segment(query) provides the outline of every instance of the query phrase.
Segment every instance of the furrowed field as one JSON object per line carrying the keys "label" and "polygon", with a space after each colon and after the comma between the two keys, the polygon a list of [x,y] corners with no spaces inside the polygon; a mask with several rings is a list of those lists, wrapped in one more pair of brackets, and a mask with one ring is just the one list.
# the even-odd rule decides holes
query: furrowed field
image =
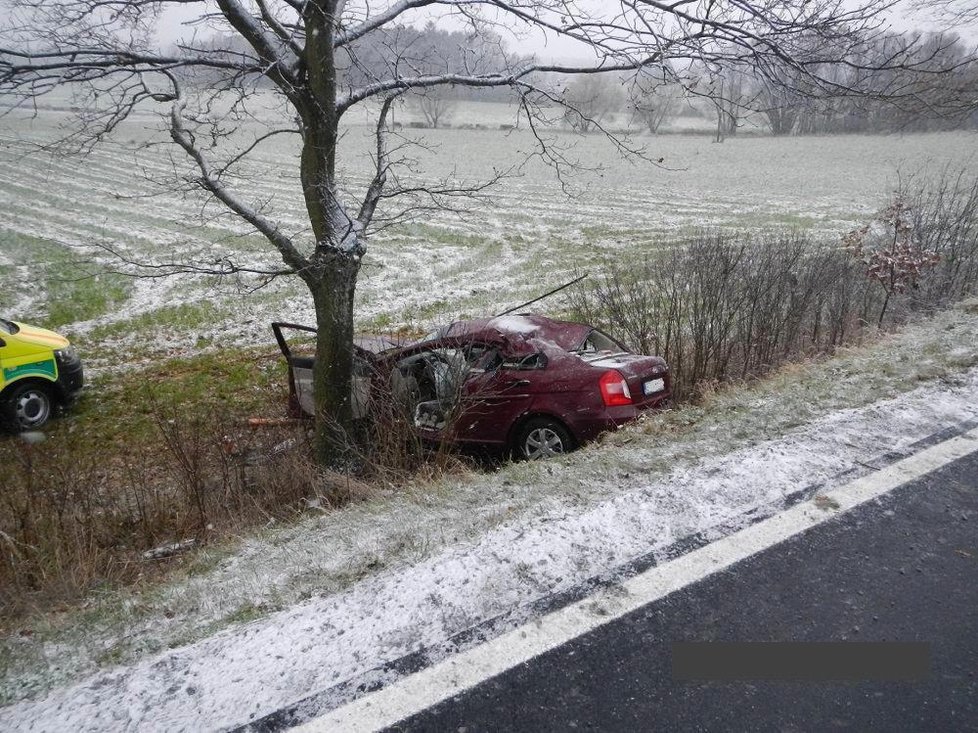
{"label": "furrowed field", "polygon": [[[487,314],[522,301],[583,271],[600,272],[604,263],[639,264],[651,249],[671,246],[680,235],[696,228],[717,227],[753,233],[794,228],[834,238],[872,216],[902,177],[968,160],[975,141],[972,132],[915,135],[778,138],[746,134],[718,144],[707,134],[637,135],[631,140],[660,164],[622,160],[601,135],[581,136],[555,129],[550,134],[583,169],[561,181],[537,158],[531,159],[464,212],[430,212],[382,230],[371,239],[359,286],[357,315],[361,329],[382,332],[405,326],[420,329],[456,316]],[[157,116],[139,113],[117,131],[112,142],[81,158],[35,152],[36,145],[54,138],[71,117],[69,99],[31,113],[16,110],[0,120],[0,204],[0,312],[15,319],[57,327],[78,341],[90,366],[98,368],[233,343],[270,344],[270,320],[312,321],[311,307],[300,283],[284,278],[249,294],[256,282],[235,283],[197,275],[136,280],[113,272],[126,269],[106,248],[147,263],[216,262],[231,254],[248,265],[274,267],[282,264],[261,239],[181,183],[189,168],[181,153],[168,145]],[[517,120],[505,105],[471,103],[456,111],[449,130],[400,129],[401,136],[424,144],[408,152],[417,159],[417,182],[449,180],[472,182],[522,162],[535,144],[527,129],[501,130]],[[267,143],[238,185],[253,202],[262,202],[289,233],[307,228],[298,184],[296,141],[280,136]],[[370,172],[371,128],[365,118],[348,127],[342,164],[351,190],[365,186]],[[246,144],[254,137],[247,124],[233,143]]]}

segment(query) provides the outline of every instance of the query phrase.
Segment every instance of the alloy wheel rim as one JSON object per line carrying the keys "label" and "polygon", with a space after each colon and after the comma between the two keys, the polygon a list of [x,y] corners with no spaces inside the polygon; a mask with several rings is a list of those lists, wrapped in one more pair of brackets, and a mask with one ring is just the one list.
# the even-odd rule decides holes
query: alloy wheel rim
{"label": "alloy wheel rim", "polygon": [[530,432],[524,443],[527,458],[534,460],[558,455],[563,453],[563,442],[560,436],[553,430],[549,428],[539,428]]}

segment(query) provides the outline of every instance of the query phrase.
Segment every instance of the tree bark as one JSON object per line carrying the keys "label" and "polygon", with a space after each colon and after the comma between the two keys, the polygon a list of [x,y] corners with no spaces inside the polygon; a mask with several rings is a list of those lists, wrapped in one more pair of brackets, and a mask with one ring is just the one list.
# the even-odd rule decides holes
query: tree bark
{"label": "tree bark", "polygon": [[360,264],[360,259],[335,252],[316,268],[315,276],[306,279],[313,298],[318,332],[314,372],[315,418],[315,450],[318,463],[322,466],[345,468],[350,466],[351,450],[354,446],[352,390],[353,358],[353,311],[355,290]]}
{"label": "tree bark", "polygon": [[334,43],[337,2],[320,0],[305,4],[303,15],[307,40],[305,50],[307,85],[299,107],[302,123],[303,145],[300,174],[304,197],[316,244],[309,266],[301,275],[310,290],[315,308],[318,334],[313,382],[316,413],[315,448],[318,464],[326,467],[349,468],[354,439],[352,389],[354,320],[353,315],[354,296],[364,246],[360,224],[346,211],[337,194],[335,163],[339,116],[336,107],[336,74]]}

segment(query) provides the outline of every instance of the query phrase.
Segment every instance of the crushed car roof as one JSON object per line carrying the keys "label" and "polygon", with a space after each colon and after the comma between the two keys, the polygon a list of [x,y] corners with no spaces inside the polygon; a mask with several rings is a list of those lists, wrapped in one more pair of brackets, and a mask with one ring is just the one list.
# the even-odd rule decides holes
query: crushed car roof
{"label": "crushed car roof", "polygon": [[526,341],[537,339],[554,343],[565,350],[570,351],[578,348],[594,327],[582,324],[556,320],[533,314],[520,314],[499,316],[491,318],[469,320],[452,323],[438,334],[437,338],[462,338],[469,340],[492,342],[502,342]]}

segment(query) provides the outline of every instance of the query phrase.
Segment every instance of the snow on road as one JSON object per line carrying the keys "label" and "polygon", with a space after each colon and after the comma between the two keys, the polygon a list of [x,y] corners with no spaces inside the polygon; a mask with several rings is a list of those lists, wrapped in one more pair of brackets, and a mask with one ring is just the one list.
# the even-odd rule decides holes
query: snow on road
{"label": "snow on road", "polygon": [[698,531],[718,537],[757,517],[779,511],[786,496],[807,486],[851,479],[838,477],[845,470],[868,471],[865,465],[884,452],[908,450],[916,442],[936,432],[978,420],[978,369],[973,369],[953,384],[935,383],[871,406],[832,413],[778,439],[705,460],[585,510],[555,509],[497,527],[475,543],[453,546],[419,563],[382,572],[337,595],[312,600],[256,622],[237,627],[187,647],[171,650],[133,665],[104,672],[40,700],[20,703],[0,710],[0,730],[200,730],[235,726],[355,677],[420,648],[435,649],[452,635],[551,593],[567,590],[593,576],[606,574],[635,557],[654,552]]}

